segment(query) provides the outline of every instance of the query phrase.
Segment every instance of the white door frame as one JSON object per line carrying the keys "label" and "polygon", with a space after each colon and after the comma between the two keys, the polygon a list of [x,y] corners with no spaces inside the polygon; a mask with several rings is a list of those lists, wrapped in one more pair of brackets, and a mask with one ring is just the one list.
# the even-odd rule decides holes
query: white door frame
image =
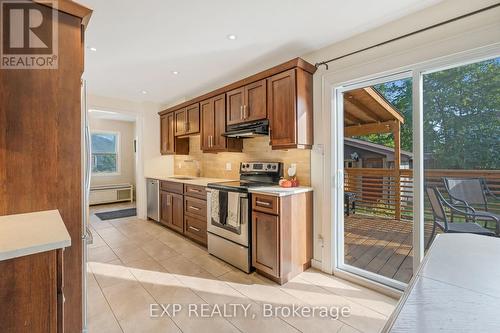
{"label": "white door frame", "polygon": [[[323,129],[325,144],[324,172],[325,176],[324,202],[323,213],[324,218],[322,225],[324,241],[321,267],[323,271],[334,274],[391,295],[399,295],[404,284],[386,284],[385,279],[378,279],[372,280],[364,275],[358,275],[356,270],[346,271],[340,268],[339,255],[343,255],[343,247],[339,246],[339,238],[344,236],[337,231],[343,226],[343,191],[343,115],[339,106],[343,99],[337,95],[337,91],[350,85],[360,84],[371,80],[375,81],[404,73],[412,73],[413,83],[413,123],[414,141],[413,145],[414,161],[414,211],[418,212],[415,216],[413,225],[414,249],[414,268],[415,272],[424,256],[423,231],[424,182],[423,177],[423,124],[422,77],[426,74],[493,58],[500,56],[500,42],[492,45],[403,66],[390,70],[369,73],[369,64],[349,67],[325,74],[322,79],[322,110],[329,110],[323,114]],[[374,59],[370,64],[375,64],[378,59]],[[371,74],[363,76],[363,72]],[[341,212],[342,217],[338,217]]]}

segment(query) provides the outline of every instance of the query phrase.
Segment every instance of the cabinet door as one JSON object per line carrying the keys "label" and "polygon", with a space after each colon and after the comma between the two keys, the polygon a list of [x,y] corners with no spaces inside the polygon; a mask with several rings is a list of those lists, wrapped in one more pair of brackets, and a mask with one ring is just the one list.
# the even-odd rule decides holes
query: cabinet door
{"label": "cabinet door", "polygon": [[215,120],[213,104],[212,99],[208,99],[200,103],[200,109],[202,121],[201,132],[201,149],[204,151],[208,151],[211,147],[211,139],[214,135],[214,120]]}
{"label": "cabinet door", "polygon": [[184,135],[186,132],[186,109],[182,109],[174,112],[174,120],[175,136]]}
{"label": "cabinet door", "polygon": [[172,223],[170,227],[182,233],[184,232],[184,204],[183,195],[175,194],[170,194],[172,198],[171,200],[172,214]]}
{"label": "cabinet door", "polygon": [[251,121],[263,119],[267,118],[266,81],[265,79],[260,81],[250,84],[244,87],[245,92],[244,95],[245,95],[243,109],[243,117],[244,121]]}
{"label": "cabinet door", "polygon": [[167,144],[168,138],[167,133],[168,135],[168,130],[167,115],[162,115],[160,118],[160,151],[162,155],[168,154],[167,153]]}
{"label": "cabinet door", "polygon": [[160,191],[160,223],[161,223],[167,226],[171,226],[172,224],[172,217],[171,194],[167,192],[163,191]]}
{"label": "cabinet door", "polygon": [[185,117],[186,117],[185,130],[185,134],[192,134],[200,132],[200,113],[199,104],[197,103],[186,108]]}
{"label": "cabinet door", "polygon": [[227,141],[226,137],[221,135],[226,131],[226,98],[225,94],[222,94],[213,98],[214,120],[214,129],[212,141],[212,148],[216,150],[222,150],[226,149],[227,145],[226,146]]}
{"label": "cabinet door", "polygon": [[166,115],[166,144],[166,148],[165,153],[168,154],[173,154],[175,153],[175,149],[174,118],[174,113],[170,113]]}
{"label": "cabinet door", "polygon": [[295,70],[293,69],[288,71],[278,74],[267,79],[268,99],[268,109],[270,124],[270,134],[271,144],[273,147],[297,145],[296,95],[295,82]]}
{"label": "cabinet door", "polygon": [[279,218],[280,217],[258,212],[252,212],[252,265],[256,268],[275,277],[280,277],[279,257],[280,253],[279,234]]}
{"label": "cabinet door", "polygon": [[243,114],[244,94],[244,87],[230,91],[226,94],[227,98],[227,125],[237,124],[244,122]]}

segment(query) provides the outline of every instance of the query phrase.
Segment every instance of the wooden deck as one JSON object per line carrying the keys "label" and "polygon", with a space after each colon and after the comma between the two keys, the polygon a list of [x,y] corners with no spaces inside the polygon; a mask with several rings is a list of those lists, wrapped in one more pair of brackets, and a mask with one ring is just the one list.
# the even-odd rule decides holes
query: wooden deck
{"label": "wooden deck", "polygon": [[[412,276],[412,226],[411,222],[357,214],[349,216],[345,216],[344,228],[345,242],[345,263],[355,267],[359,268],[391,278],[406,283],[408,283]],[[432,228],[431,224],[426,224],[425,229],[426,236],[425,241],[427,240]]]}

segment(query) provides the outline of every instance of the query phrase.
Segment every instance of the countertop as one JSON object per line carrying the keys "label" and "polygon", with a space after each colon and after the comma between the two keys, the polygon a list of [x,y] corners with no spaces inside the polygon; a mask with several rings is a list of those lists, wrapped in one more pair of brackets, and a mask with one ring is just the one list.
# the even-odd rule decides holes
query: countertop
{"label": "countertop", "polygon": [[71,245],[71,239],[58,210],[50,210],[30,213],[0,216],[0,261],[63,248]]}
{"label": "countertop", "polygon": [[313,187],[306,187],[302,186],[296,187],[286,188],[278,186],[267,186],[265,187],[257,187],[249,188],[249,192],[252,193],[264,194],[269,195],[281,197],[286,196],[309,192],[313,191]]}
{"label": "countertop", "polygon": [[500,332],[500,320],[498,320],[498,310],[500,306],[500,252],[500,239],[492,237],[469,234],[440,234],[436,238],[394,312],[384,328],[383,332],[466,332]]}
{"label": "countertop", "polygon": [[[302,186],[290,188],[285,188],[278,186],[268,186],[264,187],[259,187],[249,188],[249,193],[257,193],[276,196],[280,197],[313,191],[313,187],[308,187]],[[180,179],[184,176],[148,176],[145,178],[152,179],[156,179],[166,181],[178,182],[187,184],[203,186],[207,186],[208,183],[215,183],[231,181],[235,181],[235,179],[210,178],[202,177],[188,177],[192,179]]]}
{"label": "countertop", "polygon": [[208,183],[214,183],[230,181],[234,181],[235,179],[210,178],[204,177],[197,177],[185,176],[190,178],[192,179],[181,179],[178,177],[185,177],[183,176],[147,176],[144,178],[161,180],[165,181],[178,182],[193,185],[203,186],[207,186]]}

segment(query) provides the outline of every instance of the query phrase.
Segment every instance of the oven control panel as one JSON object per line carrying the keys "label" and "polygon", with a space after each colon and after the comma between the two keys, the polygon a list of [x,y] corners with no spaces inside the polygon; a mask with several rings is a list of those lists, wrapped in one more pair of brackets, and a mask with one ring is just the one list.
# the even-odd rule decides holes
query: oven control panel
{"label": "oven control panel", "polygon": [[281,171],[280,162],[242,162],[240,166],[240,172],[253,172],[274,173],[278,173]]}

